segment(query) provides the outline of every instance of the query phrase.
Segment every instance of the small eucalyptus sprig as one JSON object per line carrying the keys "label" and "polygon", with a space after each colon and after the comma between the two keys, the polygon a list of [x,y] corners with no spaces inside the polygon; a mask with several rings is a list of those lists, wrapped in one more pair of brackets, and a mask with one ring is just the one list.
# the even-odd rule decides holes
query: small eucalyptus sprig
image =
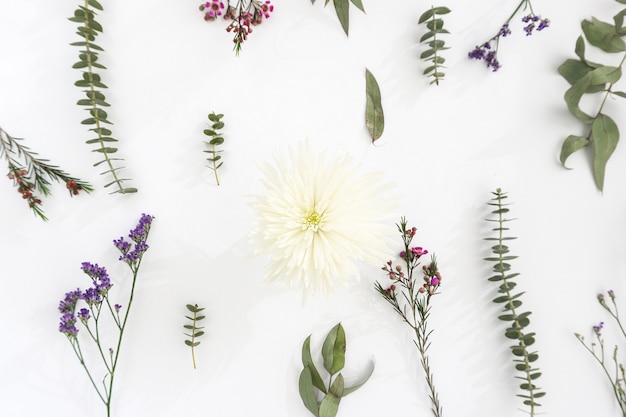
{"label": "small eucalyptus sprig", "polygon": [[509,25],[511,21],[517,14],[521,10],[529,9],[529,13],[522,17],[521,21],[525,24],[523,29],[527,36],[531,36],[534,31],[541,31],[550,26],[550,20],[546,18],[542,19],[540,15],[535,14],[530,0],[521,0],[517,7],[501,27],[497,33],[481,45],[477,45],[474,49],[467,54],[470,59],[483,60],[488,68],[491,68],[493,73],[502,68],[497,56],[500,39],[508,36],[512,33]]}
{"label": "small eucalyptus sprig", "polygon": [[210,149],[203,151],[212,155],[206,159],[211,165],[207,166],[214,171],[215,179],[218,187],[220,184],[217,170],[222,166],[223,162],[219,154],[223,150],[217,150],[216,147],[224,143],[224,139],[220,131],[224,127],[224,123],[220,120],[225,116],[222,114],[216,114],[213,112],[207,116],[212,123],[212,124],[210,129],[206,129],[202,132],[207,136],[211,138],[209,141],[205,141],[206,144],[210,146]]}
{"label": "small eucalyptus sprig", "polygon": [[[336,13],[342,27],[347,37],[348,36],[349,30],[349,8],[350,2],[365,14],[365,10],[361,0],[333,0],[333,4],[335,8]],[[325,0],[324,8],[331,1],[329,0]],[[311,3],[314,4],[316,0],[311,0]]]}
{"label": "small eucalyptus sprig", "polygon": [[90,184],[68,174],[58,167],[49,164],[49,160],[37,158],[37,153],[32,151],[26,146],[19,142],[24,139],[12,137],[0,127],[0,157],[4,157],[8,166],[8,177],[28,204],[35,214],[45,221],[48,220],[41,207],[42,200],[32,192],[38,192],[45,196],[51,195],[51,181],[64,182],[71,197],[82,191],[88,193],[94,190]]}
{"label": "small eucalyptus sprig", "polygon": [[508,204],[503,202],[508,196],[498,188],[493,194],[492,200],[487,204],[496,208],[492,212],[495,218],[485,220],[498,224],[492,230],[497,233],[497,237],[488,237],[484,239],[496,243],[490,248],[494,256],[483,259],[494,263],[493,268],[494,275],[488,278],[489,281],[499,283],[498,296],[492,301],[503,305],[503,314],[497,317],[510,325],[505,331],[505,337],[516,342],[510,348],[514,358],[515,368],[521,375],[514,377],[521,380],[520,389],[525,393],[516,395],[523,398],[523,404],[528,407],[528,414],[532,417],[536,415],[536,408],[541,405],[536,400],[546,395],[536,384],[541,373],[534,363],[538,360],[538,352],[528,350],[535,342],[535,333],[525,331],[530,323],[529,317],[531,312],[520,312],[522,304],[521,297],[523,292],[513,293],[517,283],[513,280],[520,273],[510,273],[511,267],[509,262],[518,257],[509,254],[510,250],[505,241],[517,239],[516,237],[504,236],[509,229],[505,224],[515,219],[504,218],[509,211]]}
{"label": "small eucalyptus sprig", "polygon": [[[299,390],[302,401],[308,410],[316,417],[336,417],[341,398],[355,391],[367,382],[374,369],[374,363],[372,359],[371,367],[363,381],[351,387],[345,387],[343,375],[339,372],[343,369],[345,362],[346,340],[345,332],[340,322],[331,329],[323,343],[322,350],[323,365],[329,375],[328,380],[328,386],[326,386],[312,359],[310,347],[311,334],[305,339],[302,349],[302,357],[303,369],[299,378]],[[324,394],[321,400],[318,399],[320,392]]]}
{"label": "small eucalyptus sprig", "polygon": [[112,124],[108,119],[108,113],[102,108],[110,106],[101,90],[108,88],[102,81],[100,75],[96,73],[96,69],[107,69],[104,65],[98,62],[99,54],[103,49],[95,43],[96,37],[103,29],[100,23],[95,20],[96,10],[103,11],[103,6],[96,0],[84,0],[83,4],[78,6],[70,20],[79,24],[76,32],[81,40],[70,45],[80,47],[79,60],[71,67],[83,70],[81,79],[74,83],[77,87],[84,88],[85,98],[78,100],[77,104],[83,107],[89,113],[89,117],[83,120],[81,124],[90,126],[89,131],[94,132],[95,137],[86,141],[87,144],[96,145],[93,151],[101,155],[102,159],[94,164],[94,167],[104,164],[106,168],[101,174],[110,176],[111,181],[105,184],[105,188],[115,184],[116,190],[111,192],[124,194],[137,192],[137,188],[127,187],[124,183],[130,179],[120,177],[119,174],[123,167],[115,166],[121,158],[112,156],[119,150],[112,145],[119,141],[112,137],[112,132],[107,126]]}
{"label": "small eucalyptus sprig", "polygon": [[[605,343],[601,333],[605,322],[601,322],[597,325],[593,326],[593,331],[595,342],[592,341],[589,345],[586,344],[583,336],[578,333],[574,333],[576,337],[581,343],[592,355],[602,368],[604,373],[611,385],[613,393],[622,413],[622,417],[626,417],[626,392],[625,390],[626,378],[624,365],[617,359],[618,349],[616,344],[614,348],[611,356],[613,364],[609,367],[606,361],[605,354]],[[617,324],[625,341],[626,339],[626,332],[619,316],[619,312],[615,300],[616,296],[612,289],[607,292],[612,305],[607,304],[605,294],[598,294],[597,299],[600,304],[611,316]]]}
{"label": "small eucalyptus sprig", "polygon": [[[404,249],[399,254],[405,267],[399,265],[393,266],[393,261],[388,261],[383,269],[393,283],[386,290],[379,282],[375,282],[375,288],[382,297],[392,306],[394,310],[413,331],[415,335],[414,342],[420,354],[421,362],[429,392],[429,398],[431,402],[431,409],[435,417],[442,417],[442,408],[434,382],[434,375],[430,366],[428,351],[432,330],[428,330],[427,324],[430,314],[432,297],[437,294],[442,278],[438,268],[435,256],[431,257],[430,263],[419,268],[421,257],[428,254],[428,250],[418,246],[413,248],[411,244],[418,228],[408,228],[406,218],[402,217],[397,227],[402,236]],[[422,272],[421,278],[413,275],[416,268]],[[400,286],[399,297],[397,284]]]}
{"label": "small eucalyptus sprig", "polygon": [[[204,13],[204,21],[213,21],[217,19],[221,16],[226,20],[230,19],[232,21],[225,30],[230,33],[232,31],[234,35],[233,41],[235,45],[234,50],[237,57],[241,50],[243,42],[247,40],[248,36],[253,30],[253,26],[260,25],[265,20],[269,19],[274,8],[270,0],[226,0],[226,7],[223,0],[211,0],[202,3],[199,7],[199,10]],[[225,13],[221,12],[226,8]]]}
{"label": "small eucalyptus sprig", "polygon": [[197,322],[203,320],[206,316],[197,314],[202,312],[205,308],[199,308],[197,304],[192,305],[187,303],[186,307],[192,314],[192,316],[184,316],[192,323],[182,326],[192,334],[187,333],[183,333],[191,339],[185,340],[184,343],[191,348],[191,352],[194,369],[196,369],[195,350],[194,348],[201,343],[196,339],[203,335],[204,335],[203,327],[197,326]]}
{"label": "small eucalyptus sprig", "polygon": [[432,64],[423,71],[424,76],[425,75],[434,79],[429,83],[439,85],[439,81],[443,79],[446,75],[441,70],[446,59],[438,53],[449,48],[445,46],[445,41],[437,36],[443,34],[449,34],[448,30],[444,29],[444,20],[438,16],[447,14],[452,11],[446,7],[432,7],[421,15],[418,22],[420,24],[426,23],[428,31],[420,38],[420,42],[428,46],[426,50],[421,53],[420,58]]}
{"label": "small eucalyptus sprig", "polygon": [[[564,98],[569,110],[579,121],[588,126],[586,135],[569,135],[562,144],[560,159],[561,164],[565,167],[565,163],[569,156],[581,149],[588,148],[593,155],[593,171],[596,187],[602,192],[604,184],[606,165],[617,146],[619,139],[619,132],[618,127],[614,120],[603,112],[609,96],[626,98],[626,92],[615,90],[615,85],[621,78],[623,65],[626,59],[626,43],[623,38],[626,34],[626,29],[623,24],[626,8],[614,16],[614,23],[603,22],[593,17],[591,21],[585,19],[581,24],[584,37],[580,35],[576,41],[575,52],[579,59],[568,59],[558,67],[558,71],[568,82],[571,86],[565,93]],[[613,54],[622,54],[617,66],[605,65],[590,61],[585,58],[585,39],[591,45],[606,53]],[[598,110],[593,116],[581,110],[580,103],[585,95],[592,95],[598,93],[603,96]],[[619,3],[626,4],[626,0],[615,0]]]}

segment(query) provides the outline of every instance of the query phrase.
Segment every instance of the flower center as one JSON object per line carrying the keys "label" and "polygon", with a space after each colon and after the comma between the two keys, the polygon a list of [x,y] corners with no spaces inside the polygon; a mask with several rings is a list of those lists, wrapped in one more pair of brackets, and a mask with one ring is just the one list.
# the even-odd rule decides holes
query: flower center
{"label": "flower center", "polygon": [[310,230],[314,232],[318,232],[323,217],[314,210],[311,210],[306,216],[304,220],[304,223],[303,228]]}

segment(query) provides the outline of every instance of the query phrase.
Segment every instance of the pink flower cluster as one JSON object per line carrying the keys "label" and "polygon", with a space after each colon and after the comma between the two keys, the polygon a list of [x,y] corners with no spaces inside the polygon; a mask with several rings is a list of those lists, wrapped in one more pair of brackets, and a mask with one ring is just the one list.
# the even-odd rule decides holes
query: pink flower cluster
{"label": "pink flower cluster", "polygon": [[213,1],[208,1],[200,5],[199,10],[202,11],[206,11],[204,17],[205,21],[211,21],[222,15],[222,11],[225,6],[223,2],[218,0],[211,0]]}

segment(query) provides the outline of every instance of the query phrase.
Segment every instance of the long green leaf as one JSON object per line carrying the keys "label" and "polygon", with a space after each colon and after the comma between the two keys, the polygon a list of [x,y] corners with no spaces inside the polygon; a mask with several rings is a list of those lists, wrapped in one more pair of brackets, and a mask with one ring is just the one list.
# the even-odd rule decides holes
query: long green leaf
{"label": "long green leaf", "polygon": [[366,113],[365,111],[366,126],[373,142],[380,138],[384,130],[384,116],[381,99],[381,93],[377,82],[373,74],[366,68]]}
{"label": "long green leaf", "polygon": [[325,369],[332,375],[343,369],[345,362],[346,339],[344,330],[340,323],[331,329],[324,342],[322,348],[322,353]]}
{"label": "long green leaf", "polygon": [[328,392],[323,399],[320,405],[319,412],[319,417],[335,417],[337,413],[340,401],[343,394],[343,386],[344,382],[342,374],[338,374],[337,377],[331,386]]}
{"label": "long green leaf", "polygon": [[365,384],[369,379],[373,373],[375,366],[375,362],[373,358],[371,359],[369,368],[366,374],[360,382],[353,386],[344,388],[343,392],[343,396],[346,396],[351,393],[355,391]]}
{"label": "long green leaf", "polygon": [[311,373],[310,368],[305,366],[300,375],[299,380],[299,392],[302,400],[307,409],[315,416],[318,417],[319,415],[319,408],[315,392]]}
{"label": "long green leaf", "polygon": [[326,388],[324,383],[322,379],[313,362],[310,350],[310,340],[311,336],[309,335],[305,340],[303,344],[302,351],[302,362],[304,367],[308,367],[310,369],[312,380],[314,385],[323,392],[326,393]]}
{"label": "long green leaf", "polygon": [[606,165],[610,157],[614,151],[619,140],[619,131],[617,126],[611,118],[601,113],[594,121],[592,125],[592,133],[594,148],[594,173],[596,185],[601,192],[603,189]]}
{"label": "long green leaf", "polygon": [[348,37],[349,27],[349,0],[332,0],[336,11],[337,16],[346,35]]}

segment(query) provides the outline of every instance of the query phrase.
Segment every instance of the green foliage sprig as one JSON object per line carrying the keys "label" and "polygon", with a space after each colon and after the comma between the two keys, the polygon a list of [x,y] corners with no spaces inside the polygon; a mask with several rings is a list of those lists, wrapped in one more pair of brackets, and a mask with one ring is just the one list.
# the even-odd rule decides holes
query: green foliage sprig
{"label": "green foliage sprig", "polygon": [[197,322],[203,320],[206,316],[197,314],[201,313],[205,308],[199,308],[197,304],[192,305],[187,303],[186,308],[194,315],[190,316],[184,316],[192,323],[182,326],[192,334],[187,333],[183,333],[191,339],[185,340],[184,343],[191,348],[191,352],[194,369],[196,369],[195,350],[194,348],[201,343],[196,339],[203,335],[204,335],[203,327],[197,326]]}
{"label": "green foliage sprig", "polygon": [[[586,135],[569,135],[562,144],[560,159],[563,166],[570,155],[583,148],[590,148],[593,155],[593,172],[596,186],[602,192],[605,178],[606,165],[614,151],[619,140],[619,132],[618,127],[614,120],[603,112],[608,96],[626,98],[626,92],[615,90],[615,85],[621,78],[623,65],[626,58],[626,43],[623,39],[626,34],[626,29],[623,24],[626,8],[614,16],[614,23],[603,22],[593,17],[591,21],[585,19],[581,24],[583,35],[579,36],[576,42],[575,52],[579,59],[568,59],[558,67],[558,71],[568,82],[571,86],[565,93],[564,98],[569,110],[579,121],[588,126]],[[622,53],[618,66],[604,65],[585,59],[585,38],[588,43],[604,52],[612,54]],[[593,116],[580,109],[580,102],[584,96],[598,93],[604,95],[599,108]],[[619,3],[626,4],[626,0],[615,0]]]}
{"label": "green foliage sprig", "polygon": [[106,69],[106,67],[98,62],[99,54],[103,49],[95,43],[97,35],[102,32],[102,25],[95,20],[96,13],[93,9],[102,11],[104,7],[96,0],[84,0],[84,4],[79,6],[69,20],[78,23],[77,33],[81,40],[70,45],[80,47],[79,59],[72,67],[83,70],[81,79],[74,83],[77,87],[84,88],[86,98],[78,100],[77,104],[83,107],[89,113],[89,117],[83,120],[81,124],[90,126],[89,130],[97,136],[86,141],[86,143],[96,145],[93,151],[100,154],[104,158],[95,163],[94,167],[105,163],[106,170],[100,175],[108,175],[112,178],[104,187],[108,187],[114,184],[118,188],[112,192],[124,194],[137,192],[136,188],[128,187],[123,184],[130,179],[120,177],[119,173],[124,167],[114,166],[114,161],[122,161],[121,158],[111,157],[119,150],[112,145],[119,141],[112,137],[112,132],[107,126],[112,124],[108,119],[108,113],[102,108],[110,106],[101,90],[108,88],[102,81],[100,75],[96,74],[96,69]]}
{"label": "green foliage sprig", "polygon": [[64,182],[71,197],[82,191],[88,193],[94,190],[90,184],[68,174],[58,167],[49,164],[49,160],[37,158],[37,153],[32,151],[26,146],[19,142],[24,139],[12,137],[0,127],[0,157],[4,157],[8,166],[8,177],[28,204],[35,214],[45,221],[48,220],[41,207],[42,200],[32,192],[38,192],[45,196],[51,195],[51,181]]}
{"label": "green foliage sprig", "polygon": [[373,143],[382,136],[384,129],[384,114],[381,99],[381,94],[379,86],[373,74],[366,68],[366,104],[365,119],[367,128]]}
{"label": "green foliage sprig", "polygon": [[[400,223],[396,225],[402,236],[404,249],[399,253],[405,266],[398,265],[394,266],[391,260],[382,268],[393,282],[386,290],[379,282],[375,282],[375,288],[401,318],[416,333],[414,342],[420,354],[421,365],[424,372],[429,391],[429,398],[431,402],[431,409],[435,417],[442,417],[442,408],[434,382],[434,375],[430,366],[428,351],[430,344],[429,338],[432,332],[427,325],[430,314],[432,297],[437,294],[442,278],[438,268],[435,256],[431,257],[430,263],[419,268],[421,257],[428,254],[428,250],[421,247],[411,247],[412,240],[416,233],[416,227],[408,228],[406,218],[402,217]],[[414,275],[416,267],[419,272]],[[400,286],[399,293],[397,286]]]}
{"label": "green foliage sprig", "polygon": [[[361,0],[333,0],[333,4],[338,18],[342,27],[347,37],[348,36],[349,30],[349,8],[350,2],[360,10],[365,13],[365,10]],[[331,0],[325,0],[324,8],[330,1]],[[311,3],[314,4],[316,0],[311,0]]]}
{"label": "green foliage sprig", "polygon": [[206,129],[203,131],[205,135],[211,138],[209,141],[205,141],[206,144],[210,146],[210,149],[203,151],[212,155],[207,160],[211,165],[207,166],[214,171],[216,183],[219,187],[220,184],[217,171],[222,166],[223,162],[219,154],[223,150],[217,150],[216,147],[224,143],[224,139],[220,131],[224,127],[224,123],[220,120],[225,116],[222,114],[216,114],[213,112],[207,116],[212,123],[212,124],[210,129]]}
{"label": "green foliage sprig", "polygon": [[[328,386],[326,386],[312,359],[310,347],[310,334],[304,342],[302,349],[302,357],[303,369],[299,378],[299,390],[302,401],[308,410],[316,417],[336,417],[341,398],[355,391],[367,382],[374,369],[374,362],[372,361],[370,370],[362,382],[351,387],[345,387],[343,375],[339,372],[343,369],[345,362],[346,338],[344,330],[340,323],[331,329],[323,343],[322,350],[323,365],[329,375],[328,380]],[[318,400],[318,392],[324,393],[322,400]]]}
{"label": "green foliage sprig", "polygon": [[441,70],[444,66],[445,58],[439,54],[440,51],[448,49],[445,45],[445,41],[437,36],[443,34],[449,34],[448,30],[444,29],[444,20],[437,16],[448,14],[452,11],[446,7],[432,7],[421,15],[418,22],[420,24],[426,23],[428,31],[420,38],[420,42],[428,46],[426,50],[421,53],[420,58],[431,63],[422,73],[434,79],[429,83],[439,85],[439,81],[443,79],[445,75]]}
{"label": "green foliage sprig", "polygon": [[503,202],[508,196],[498,188],[493,194],[494,198],[487,204],[496,208],[492,212],[495,218],[485,220],[498,224],[492,230],[497,233],[497,237],[488,237],[484,239],[496,243],[491,249],[494,256],[485,258],[486,261],[495,262],[493,269],[494,274],[487,280],[499,283],[498,296],[492,301],[503,305],[504,314],[497,317],[501,320],[507,322],[509,326],[505,331],[505,336],[515,342],[511,347],[511,351],[514,357],[515,368],[521,375],[514,377],[522,381],[519,387],[525,393],[517,395],[523,399],[523,404],[528,407],[529,416],[535,416],[536,408],[541,405],[536,400],[546,395],[535,385],[541,373],[534,363],[539,359],[536,351],[530,352],[528,348],[535,343],[535,332],[525,332],[530,323],[529,317],[532,312],[520,312],[522,304],[521,297],[523,292],[513,293],[517,284],[513,280],[520,273],[510,273],[511,266],[509,262],[517,257],[510,254],[509,247],[503,243],[507,241],[516,239],[516,237],[504,236],[509,229],[505,224],[515,219],[504,218],[509,211],[508,204]]}
{"label": "green foliage sprig", "polygon": [[[595,341],[588,345],[586,344],[583,336],[575,332],[575,335],[582,344],[592,355],[602,368],[604,373],[611,385],[614,396],[622,412],[622,416],[626,417],[626,393],[625,389],[626,379],[626,372],[623,364],[619,362],[617,358],[618,350],[617,344],[613,349],[612,358],[613,363],[610,370],[605,357],[605,343],[601,333],[605,322],[601,322],[597,325],[593,326],[593,332]],[[597,297],[599,303],[611,316],[617,324],[625,341],[626,339],[626,332],[620,319],[617,305],[615,301],[616,297],[614,291],[610,290],[607,293],[611,301],[611,305],[607,304],[605,295],[600,293]]]}

